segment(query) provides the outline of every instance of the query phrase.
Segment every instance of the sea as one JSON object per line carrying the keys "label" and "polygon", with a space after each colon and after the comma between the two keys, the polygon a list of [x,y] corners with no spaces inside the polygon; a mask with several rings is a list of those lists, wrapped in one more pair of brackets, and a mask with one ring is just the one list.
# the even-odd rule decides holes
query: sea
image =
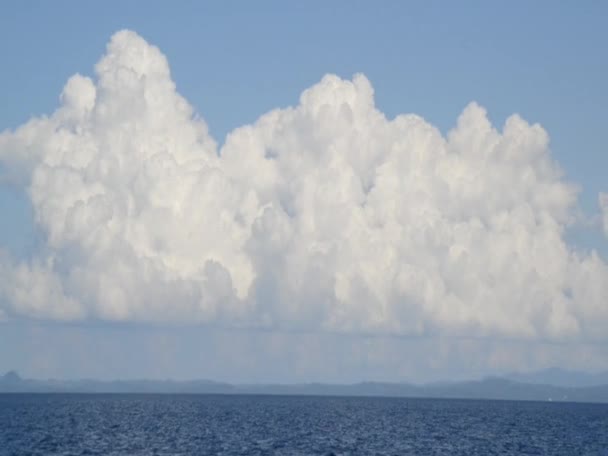
{"label": "sea", "polygon": [[229,395],[69,394],[0,394],[0,455],[317,455],[553,455],[576,456],[591,455],[608,456],[608,404],[359,397],[266,396]]}

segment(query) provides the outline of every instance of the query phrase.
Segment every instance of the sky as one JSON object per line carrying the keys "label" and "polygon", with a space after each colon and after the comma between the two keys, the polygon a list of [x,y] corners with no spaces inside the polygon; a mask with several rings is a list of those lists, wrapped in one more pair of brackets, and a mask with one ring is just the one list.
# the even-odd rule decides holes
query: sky
{"label": "sky", "polygon": [[424,381],[467,378],[552,367],[593,371],[608,370],[608,163],[604,136],[605,108],[608,104],[607,5],[596,0],[561,6],[551,2],[304,2],[107,2],[97,5],[68,2],[16,1],[4,3],[0,24],[0,224],[0,372],[16,368],[23,376],[38,378],[204,378],[236,382],[285,382]]}

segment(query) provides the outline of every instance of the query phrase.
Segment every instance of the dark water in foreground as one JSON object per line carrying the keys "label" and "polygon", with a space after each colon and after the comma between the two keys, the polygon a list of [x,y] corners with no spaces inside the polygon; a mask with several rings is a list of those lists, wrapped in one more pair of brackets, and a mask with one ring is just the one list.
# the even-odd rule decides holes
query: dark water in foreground
{"label": "dark water in foreground", "polygon": [[205,455],[444,455],[608,455],[608,405],[591,404],[413,399],[324,397],[169,395],[0,395],[0,455]]}

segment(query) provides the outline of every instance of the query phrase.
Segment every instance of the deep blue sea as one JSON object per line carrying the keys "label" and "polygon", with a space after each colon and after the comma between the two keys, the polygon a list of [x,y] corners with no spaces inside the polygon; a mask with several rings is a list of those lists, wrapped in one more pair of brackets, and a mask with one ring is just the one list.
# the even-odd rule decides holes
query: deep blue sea
{"label": "deep blue sea", "polygon": [[595,455],[608,456],[608,405],[503,401],[284,396],[158,395],[55,395],[16,394],[0,396],[0,455],[313,455]]}

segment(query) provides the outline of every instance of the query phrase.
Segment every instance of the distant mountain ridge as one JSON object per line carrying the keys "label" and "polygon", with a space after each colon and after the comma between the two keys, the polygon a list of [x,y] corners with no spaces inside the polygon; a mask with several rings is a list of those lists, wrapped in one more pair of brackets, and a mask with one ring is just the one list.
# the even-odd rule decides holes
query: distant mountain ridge
{"label": "distant mountain ridge", "polygon": [[[152,380],[106,381],[85,379],[81,380],[37,380],[21,378],[18,373],[12,371],[0,377],[0,393],[153,393],[176,394],[234,394],[368,396],[484,399],[591,402],[608,403],[608,382],[600,385],[578,386],[566,386],[545,384],[536,382],[523,382],[503,377],[491,377],[474,381],[424,384],[372,382],[362,382],[350,384],[332,384],[314,383],[292,384],[233,384],[204,380],[180,381],[167,380],[163,381]],[[531,379],[542,379],[545,373]]]}
{"label": "distant mountain ridge", "polygon": [[504,376],[507,379],[522,383],[541,384],[547,384],[556,386],[571,387],[586,387],[599,386],[608,384],[608,371],[594,373],[560,369],[562,368],[553,367],[537,371],[524,373],[511,373]]}
{"label": "distant mountain ridge", "polygon": [[162,381],[154,380],[125,380],[105,381],[91,379],[71,380],[56,380],[52,379],[46,380],[22,379],[15,371],[11,371],[0,378],[0,393],[23,392],[90,393],[230,393],[235,388],[230,384],[205,380],[180,381],[166,380]]}

